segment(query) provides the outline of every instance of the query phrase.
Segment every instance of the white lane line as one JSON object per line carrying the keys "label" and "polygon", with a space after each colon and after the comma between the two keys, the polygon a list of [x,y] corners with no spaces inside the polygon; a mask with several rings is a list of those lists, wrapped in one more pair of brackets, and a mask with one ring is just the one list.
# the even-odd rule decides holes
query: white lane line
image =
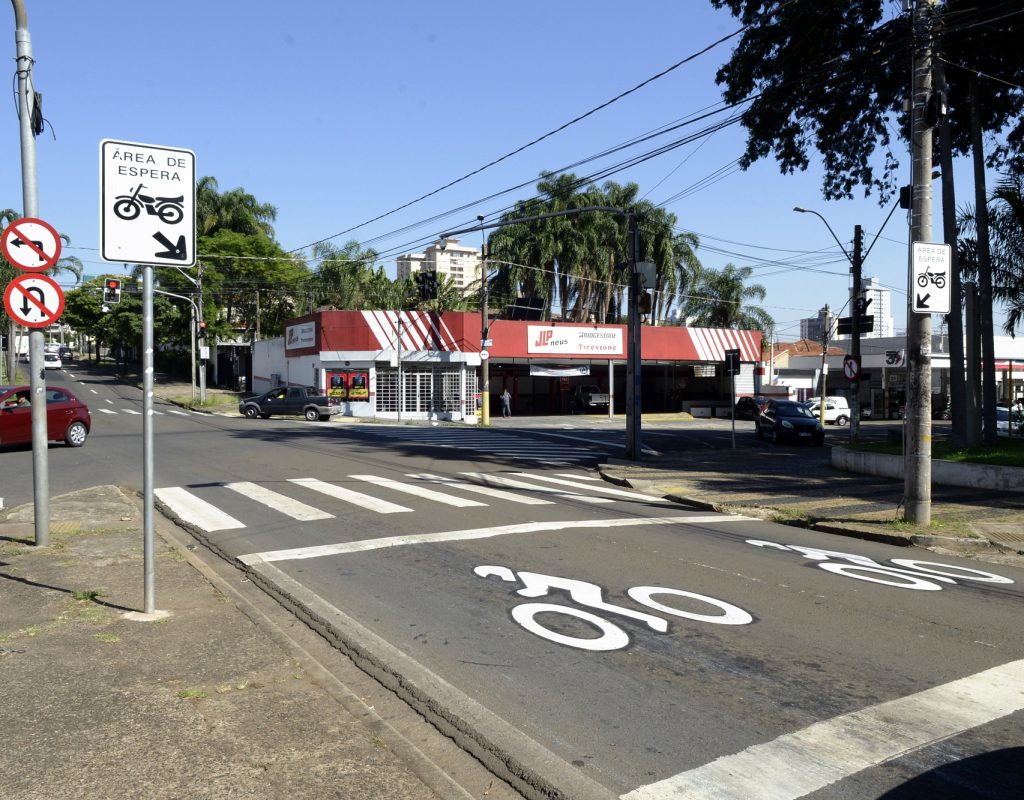
{"label": "white lane line", "polygon": [[372,496],[327,483],[318,479],[310,478],[288,479],[293,483],[343,501],[383,514],[393,513],[412,512],[411,508],[378,499]]}
{"label": "white lane line", "polygon": [[550,500],[521,495],[495,488],[458,480],[433,474],[423,473],[419,474],[408,474],[412,478],[430,481],[456,489],[485,495],[515,503],[530,505],[553,504]]}
{"label": "white lane line", "polygon": [[189,416],[189,412],[178,410],[172,409],[167,412],[167,413],[185,416]]}
{"label": "white lane line", "polygon": [[194,495],[181,487],[169,487],[155,490],[154,495],[183,520],[209,532],[220,530],[246,528],[243,523],[223,512],[218,508]]}
{"label": "white lane line", "polygon": [[[113,404],[113,400],[109,398],[105,398],[104,401],[105,402],[112,405]],[[91,390],[95,393],[96,393],[96,390]]]}
{"label": "white lane line", "polygon": [[794,800],[869,768],[1024,709],[1024,660],[1011,662],[914,694],[814,724],[802,730],[750,748],[664,780],[640,787],[621,796],[621,800],[666,800],[683,797],[694,800]]}
{"label": "white lane line", "polygon": [[127,414],[134,415],[141,415],[141,412],[131,409],[124,408],[126,409],[121,409],[122,412]]}
{"label": "white lane line", "polygon": [[116,411],[104,408],[98,408],[97,410],[102,413],[114,415],[115,415],[119,412]]}
{"label": "white lane line", "polygon": [[596,482],[601,483],[604,479],[589,475],[577,475],[569,473],[559,473],[558,477],[568,478],[573,479],[590,482]]}
{"label": "white lane line", "polygon": [[408,484],[372,475],[349,475],[350,478],[370,483],[388,489],[413,495],[425,499],[456,507],[481,507],[487,504],[438,492],[428,488],[414,484]]}
{"label": "white lane line", "polygon": [[533,484],[487,473],[465,472],[459,474],[469,476],[479,482],[510,488],[523,489],[537,493],[544,493],[556,496],[563,499],[568,499],[598,504],[615,502],[607,498],[593,497],[569,492],[542,485]]}
{"label": "white lane line", "polygon": [[661,497],[644,495],[633,491],[628,491],[601,485],[590,485],[576,481],[566,480],[538,474],[522,473],[512,473],[518,476],[571,487],[579,489],[627,498],[631,500],[642,500],[646,502],[657,502],[661,503],[669,501]]}
{"label": "white lane line", "polygon": [[226,488],[230,489],[250,499],[268,506],[299,521],[310,521],[334,518],[333,515],[289,497],[251,482],[236,482],[226,484]]}
{"label": "white lane line", "polygon": [[717,515],[713,516],[676,516],[656,518],[647,518],[532,522],[511,525],[427,534],[387,537],[326,545],[304,547],[242,555],[238,560],[250,565],[265,562],[304,559],[335,555],[341,555],[408,545],[427,544],[477,539],[519,534],[576,529],[597,529],[654,525],[698,524],[728,522],[757,521],[750,517]]}

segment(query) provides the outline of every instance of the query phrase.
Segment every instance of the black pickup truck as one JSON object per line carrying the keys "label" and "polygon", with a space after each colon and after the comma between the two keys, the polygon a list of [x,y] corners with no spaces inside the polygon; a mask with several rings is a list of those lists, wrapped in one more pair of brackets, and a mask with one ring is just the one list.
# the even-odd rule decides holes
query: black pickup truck
{"label": "black pickup truck", "polygon": [[309,421],[327,420],[330,416],[341,412],[341,408],[334,399],[320,394],[315,387],[279,387],[262,394],[241,399],[238,412],[248,418],[267,418],[273,415],[282,415],[303,416]]}

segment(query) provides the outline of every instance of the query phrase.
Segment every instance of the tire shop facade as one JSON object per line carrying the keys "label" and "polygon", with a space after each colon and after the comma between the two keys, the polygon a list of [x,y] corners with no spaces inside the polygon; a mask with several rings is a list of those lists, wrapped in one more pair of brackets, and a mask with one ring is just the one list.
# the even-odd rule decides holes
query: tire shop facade
{"label": "tire shop facade", "polygon": [[[344,415],[385,419],[422,419],[479,422],[481,357],[489,359],[489,392],[493,413],[500,413],[499,395],[507,388],[512,396],[512,414],[541,415],[568,413],[570,395],[578,385],[595,385],[612,396],[612,411],[625,412],[627,326],[570,323],[491,320],[487,348],[481,348],[481,316],[476,312],[374,311],[322,311],[287,322],[284,337],[254,343],[252,391],[259,393],[281,385],[311,385],[343,402]],[[732,406],[732,378],[724,374],[725,350],[740,350],[741,372],[735,376],[736,395],[753,394],[756,368],[761,359],[761,333],[756,331],[644,326],[641,333],[643,413],[688,411],[705,416]]]}

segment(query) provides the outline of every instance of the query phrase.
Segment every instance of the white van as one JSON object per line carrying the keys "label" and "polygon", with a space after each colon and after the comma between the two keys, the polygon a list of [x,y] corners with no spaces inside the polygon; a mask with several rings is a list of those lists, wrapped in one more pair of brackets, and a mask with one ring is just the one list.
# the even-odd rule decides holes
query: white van
{"label": "white van", "polygon": [[[842,427],[847,425],[850,420],[851,412],[847,399],[842,396],[826,396],[825,401],[825,422]],[[820,416],[821,397],[809,399],[805,404],[815,416]]]}

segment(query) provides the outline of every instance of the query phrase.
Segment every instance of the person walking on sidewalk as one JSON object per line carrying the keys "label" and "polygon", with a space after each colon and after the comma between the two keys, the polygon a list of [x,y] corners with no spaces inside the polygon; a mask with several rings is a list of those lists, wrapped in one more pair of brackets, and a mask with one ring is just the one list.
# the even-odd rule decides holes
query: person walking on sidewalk
{"label": "person walking on sidewalk", "polygon": [[502,414],[503,418],[511,418],[511,396],[506,386],[500,397],[502,404]]}

